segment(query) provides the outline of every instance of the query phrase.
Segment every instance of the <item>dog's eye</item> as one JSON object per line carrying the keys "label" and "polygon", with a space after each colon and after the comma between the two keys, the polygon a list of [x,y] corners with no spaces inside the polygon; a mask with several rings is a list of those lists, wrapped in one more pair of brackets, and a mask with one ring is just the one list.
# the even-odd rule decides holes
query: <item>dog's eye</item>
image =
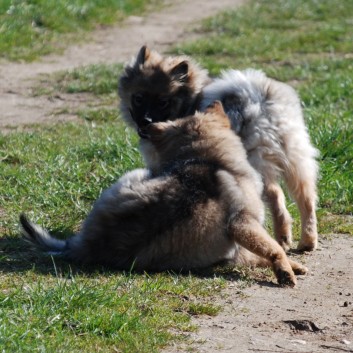
{"label": "dog's eye", "polygon": [[132,101],[133,105],[137,106],[138,107],[142,105],[143,101],[143,95],[141,94],[135,94],[134,96],[133,94]]}
{"label": "dog's eye", "polygon": [[161,109],[165,109],[169,106],[170,102],[170,99],[168,98],[160,98],[158,102],[158,104]]}

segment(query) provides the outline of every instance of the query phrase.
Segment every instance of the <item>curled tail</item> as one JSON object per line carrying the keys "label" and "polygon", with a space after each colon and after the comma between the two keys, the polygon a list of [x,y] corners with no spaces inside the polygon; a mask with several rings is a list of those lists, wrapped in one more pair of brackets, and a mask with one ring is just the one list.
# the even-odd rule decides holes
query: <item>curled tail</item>
{"label": "curled tail", "polygon": [[51,236],[48,231],[35,224],[28,220],[24,214],[20,214],[21,233],[25,240],[29,242],[38,248],[44,251],[54,255],[63,255],[67,249],[67,241],[63,240],[57,239]]}

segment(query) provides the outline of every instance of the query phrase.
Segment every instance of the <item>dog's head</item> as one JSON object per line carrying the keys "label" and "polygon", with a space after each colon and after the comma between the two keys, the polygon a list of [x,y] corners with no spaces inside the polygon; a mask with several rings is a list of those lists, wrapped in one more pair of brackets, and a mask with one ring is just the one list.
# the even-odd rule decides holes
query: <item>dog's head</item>
{"label": "dog's head", "polygon": [[150,50],[145,46],[140,49],[137,56],[131,63],[127,65],[119,81],[118,92],[121,99],[121,109],[124,119],[131,125],[136,128],[142,138],[146,137],[142,131],[147,125],[153,122],[161,122],[174,119],[185,116],[193,112],[196,99],[202,88],[208,81],[207,71],[202,69],[188,57],[184,56],[167,57],[163,57],[155,51]]}
{"label": "dog's head", "polygon": [[221,103],[217,100],[212,106],[208,107],[204,113],[198,112],[194,115],[172,121],[152,123],[146,126],[143,130],[146,140],[145,145],[150,144],[154,146],[154,158],[161,164],[168,162],[172,160],[194,158],[207,158],[215,153],[219,144],[223,142],[224,137],[233,139],[237,137],[230,131],[230,122],[224,111]]}

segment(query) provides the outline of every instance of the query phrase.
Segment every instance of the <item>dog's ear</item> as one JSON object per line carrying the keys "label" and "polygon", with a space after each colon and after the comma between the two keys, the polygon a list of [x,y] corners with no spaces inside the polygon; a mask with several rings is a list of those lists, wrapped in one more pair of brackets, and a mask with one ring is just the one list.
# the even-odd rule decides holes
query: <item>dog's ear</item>
{"label": "dog's ear", "polygon": [[171,69],[170,74],[172,78],[174,81],[178,81],[182,83],[187,81],[188,77],[189,67],[189,65],[187,61],[182,61]]}
{"label": "dog's ear", "polygon": [[228,128],[230,128],[231,127],[229,118],[228,117],[225,112],[222,103],[219,101],[217,100],[208,106],[205,112],[207,114],[213,114],[217,115],[217,121],[222,122],[222,125]]}
{"label": "dog's ear", "polygon": [[140,67],[138,66],[143,65],[150,55],[150,50],[146,47],[148,46],[142,46],[138,53],[136,57],[135,66],[136,67]]}

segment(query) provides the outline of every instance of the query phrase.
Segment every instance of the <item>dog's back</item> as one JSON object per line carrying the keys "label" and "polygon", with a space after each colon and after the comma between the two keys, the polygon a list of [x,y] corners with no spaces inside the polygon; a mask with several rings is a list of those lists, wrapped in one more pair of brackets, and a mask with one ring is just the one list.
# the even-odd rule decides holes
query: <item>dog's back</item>
{"label": "dog's back", "polygon": [[129,269],[133,267],[138,270],[188,269],[208,266],[227,258],[235,248],[234,243],[227,236],[226,221],[229,216],[229,208],[224,196],[224,191],[220,186],[219,167],[211,163],[192,159],[173,165],[165,170],[162,176],[144,180],[138,184],[134,183],[120,188],[119,193],[115,193],[116,185],[106,191],[98,201],[84,224],[81,234],[70,243],[71,255],[82,261],[88,258],[90,262],[103,264],[122,269]]}

